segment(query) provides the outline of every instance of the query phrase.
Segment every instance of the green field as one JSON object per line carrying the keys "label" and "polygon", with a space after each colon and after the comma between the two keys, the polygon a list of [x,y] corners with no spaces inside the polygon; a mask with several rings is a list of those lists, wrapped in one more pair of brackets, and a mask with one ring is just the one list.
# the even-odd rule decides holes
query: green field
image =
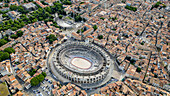
{"label": "green field", "polygon": [[7,87],[5,83],[6,82],[4,82],[0,84],[0,96],[8,96],[9,94],[8,88]]}

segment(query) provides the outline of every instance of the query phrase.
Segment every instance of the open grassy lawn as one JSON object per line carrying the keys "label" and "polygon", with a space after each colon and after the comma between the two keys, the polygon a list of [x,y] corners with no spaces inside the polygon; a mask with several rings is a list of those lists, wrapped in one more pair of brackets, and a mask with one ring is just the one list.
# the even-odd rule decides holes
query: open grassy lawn
{"label": "open grassy lawn", "polygon": [[5,96],[9,95],[9,92],[7,87],[5,83],[5,82],[1,83],[0,84],[0,96]]}

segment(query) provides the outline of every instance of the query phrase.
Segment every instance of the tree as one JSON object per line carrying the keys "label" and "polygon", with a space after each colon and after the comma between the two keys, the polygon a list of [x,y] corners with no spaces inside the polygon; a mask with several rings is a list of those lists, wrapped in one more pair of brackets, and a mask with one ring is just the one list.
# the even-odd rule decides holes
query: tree
{"label": "tree", "polygon": [[103,39],[103,35],[99,35],[98,38],[99,39]]}
{"label": "tree", "polygon": [[44,5],[48,5],[46,2],[42,1],[39,1]]}
{"label": "tree", "polygon": [[80,30],[77,30],[79,31],[75,32],[79,34],[80,32]]}
{"label": "tree", "polygon": [[80,11],[81,11],[79,5],[77,10]]}
{"label": "tree", "polygon": [[9,0],[5,0],[6,3],[9,3],[11,1]]}
{"label": "tree", "polygon": [[3,60],[9,59],[10,56],[8,52],[3,52],[0,57],[2,61]]}
{"label": "tree", "polygon": [[42,72],[42,74],[45,78],[46,77],[46,73],[44,72]]}
{"label": "tree", "polygon": [[10,8],[10,10],[17,10],[19,8],[15,5],[11,5]]}
{"label": "tree", "polygon": [[36,72],[35,68],[34,70],[33,68],[32,70],[28,72],[32,77]]}
{"label": "tree", "polygon": [[51,34],[45,38],[48,39],[50,44],[52,44],[53,41],[57,40],[57,38],[54,34]]}
{"label": "tree", "polygon": [[32,2],[34,0],[29,0],[27,1]]}
{"label": "tree", "polygon": [[61,15],[59,15],[59,17],[61,20],[63,16]]}
{"label": "tree", "polygon": [[[31,84],[32,86],[36,86],[41,82],[43,81],[45,77],[44,76],[45,74],[43,73],[41,74],[40,74],[35,77],[31,79]],[[43,75],[43,74],[44,74],[44,75]]]}
{"label": "tree", "polygon": [[13,48],[9,47],[7,48],[5,48],[4,51],[10,53],[8,54],[15,53],[15,50]]}
{"label": "tree", "polygon": [[7,14],[3,14],[2,16],[3,18],[7,17],[8,19],[8,15]]}
{"label": "tree", "polygon": [[144,42],[141,42],[141,45],[144,45]]}
{"label": "tree", "polygon": [[75,21],[77,22],[82,21],[82,19],[80,15],[76,16],[75,17]]}
{"label": "tree", "polygon": [[137,67],[136,72],[141,72],[141,68]]}
{"label": "tree", "polygon": [[68,0],[64,0],[63,3],[63,4],[67,5],[71,5],[71,2]]}
{"label": "tree", "polygon": [[7,43],[7,41],[3,39],[0,39],[0,47],[5,44]]}
{"label": "tree", "polygon": [[94,31],[98,28],[97,25],[94,25],[93,27]]}
{"label": "tree", "polygon": [[16,31],[17,29],[17,27],[12,27],[11,30]]}
{"label": "tree", "polygon": [[44,76],[42,74],[38,74],[40,75],[36,76],[40,83],[41,82],[44,80]]}
{"label": "tree", "polygon": [[83,21],[86,22],[86,20],[87,19],[83,18]]}
{"label": "tree", "polygon": [[155,8],[160,7],[158,6],[162,3],[160,1],[158,2],[154,5]]}
{"label": "tree", "polygon": [[7,4],[5,4],[4,7],[9,7],[9,5]]}
{"label": "tree", "polygon": [[17,35],[13,34],[9,37],[11,38],[16,39],[19,37]]}
{"label": "tree", "polygon": [[154,77],[157,78],[159,76],[156,74],[154,74]]}
{"label": "tree", "polygon": [[40,83],[38,79],[36,78],[38,77],[33,77],[35,78],[32,78],[30,82],[31,82],[31,86],[36,86]]}
{"label": "tree", "polygon": [[100,19],[104,20],[106,18],[102,17]]}
{"label": "tree", "polygon": [[19,38],[20,37],[23,35],[23,31],[19,30],[19,32],[18,30],[16,34]]}
{"label": "tree", "polygon": [[137,9],[136,7],[128,6],[129,5],[125,6],[126,9],[134,11],[134,12],[138,10]]}
{"label": "tree", "polygon": [[50,7],[46,7],[45,9],[48,13],[52,14],[52,11]]}
{"label": "tree", "polygon": [[18,7],[18,12],[22,12],[20,13],[25,14],[29,12],[30,11],[25,10],[21,5],[19,6]]}

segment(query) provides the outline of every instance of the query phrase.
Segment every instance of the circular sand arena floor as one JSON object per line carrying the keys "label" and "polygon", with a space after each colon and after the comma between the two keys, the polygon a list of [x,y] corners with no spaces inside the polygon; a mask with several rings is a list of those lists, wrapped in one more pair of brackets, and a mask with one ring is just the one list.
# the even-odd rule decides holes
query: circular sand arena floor
{"label": "circular sand arena floor", "polygon": [[84,58],[80,57],[76,57],[71,60],[71,64],[78,68],[83,69],[89,69],[92,65],[92,63],[88,60]]}

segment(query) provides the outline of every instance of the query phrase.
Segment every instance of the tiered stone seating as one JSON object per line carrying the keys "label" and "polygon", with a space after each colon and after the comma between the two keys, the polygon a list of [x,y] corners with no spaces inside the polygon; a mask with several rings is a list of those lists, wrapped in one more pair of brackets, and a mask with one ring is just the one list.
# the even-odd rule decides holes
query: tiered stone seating
{"label": "tiered stone seating", "polygon": [[[104,51],[99,47],[93,44],[89,45],[84,43],[85,42],[67,42],[61,45],[56,48],[54,53],[53,56],[53,62],[52,62],[55,66],[55,68],[59,74],[63,76],[65,78],[77,83],[85,83],[83,84],[89,83],[93,83],[98,82],[105,78],[107,75],[109,71],[108,68],[110,64],[110,59],[105,51]],[[88,69],[80,69],[76,67],[71,64],[71,60],[75,57],[80,57],[84,58],[88,60],[92,63],[92,66]]]}

